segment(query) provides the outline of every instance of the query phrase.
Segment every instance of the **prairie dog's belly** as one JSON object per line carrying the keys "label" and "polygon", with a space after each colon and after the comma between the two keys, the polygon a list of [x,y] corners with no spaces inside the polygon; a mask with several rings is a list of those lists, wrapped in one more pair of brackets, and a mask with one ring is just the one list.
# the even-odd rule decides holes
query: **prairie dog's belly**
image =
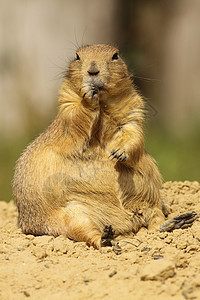
{"label": "prairie dog's belly", "polygon": [[67,163],[68,175],[69,179],[70,179],[77,182],[83,182],[86,184],[92,185],[94,187],[100,185],[103,187],[104,185],[108,186],[108,185],[117,187],[118,172],[116,171],[114,162],[107,160],[101,159],[103,160],[87,160],[89,161],[84,160],[70,161]]}
{"label": "prairie dog's belly", "polygon": [[91,146],[84,152],[80,158],[73,159],[66,162],[66,166],[68,171],[69,178],[74,181],[80,182],[91,185],[94,187],[100,185],[102,189],[104,185],[109,186],[110,184],[112,187],[115,181],[117,189],[117,185],[118,173],[115,167],[116,163],[110,160],[108,156],[105,152],[99,145],[94,143],[93,146]]}
{"label": "prairie dog's belly", "polygon": [[96,155],[73,159],[68,159],[61,164],[58,164],[53,173],[47,177],[43,183],[42,192],[44,197],[47,199],[48,203],[55,203],[55,201],[61,205],[65,205],[68,200],[72,199],[78,195],[84,195],[87,197],[92,198],[95,193],[95,195],[104,194],[105,199],[109,195],[113,194],[112,198],[118,198],[119,190],[119,174],[115,167],[114,161],[110,161],[106,156],[101,156],[96,153]]}

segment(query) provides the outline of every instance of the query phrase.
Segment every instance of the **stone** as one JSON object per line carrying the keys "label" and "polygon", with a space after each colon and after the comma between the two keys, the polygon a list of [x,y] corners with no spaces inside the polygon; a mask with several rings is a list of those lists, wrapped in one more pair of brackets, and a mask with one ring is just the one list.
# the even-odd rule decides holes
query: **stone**
{"label": "stone", "polygon": [[46,251],[44,251],[46,250],[38,246],[34,246],[32,250],[32,254],[38,258],[40,258],[41,259],[46,257],[47,255]]}
{"label": "stone", "polygon": [[161,260],[155,260],[149,263],[148,265],[144,266],[144,267],[140,275],[141,280],[145,281],[148,280],[152,280],[161,281],[165,280],[170,277],[173,277],[175,274],[175,266],[173,262],[163,259],[159,259]]}

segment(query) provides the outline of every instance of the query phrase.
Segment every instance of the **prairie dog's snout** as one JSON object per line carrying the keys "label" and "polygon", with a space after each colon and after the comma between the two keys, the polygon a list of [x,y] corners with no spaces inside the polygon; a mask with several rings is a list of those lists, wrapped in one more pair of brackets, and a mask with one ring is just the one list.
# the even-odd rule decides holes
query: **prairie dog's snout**
{"label": "prairie dog's snout", "polygon": [[[94,95],[98,92],[103,89],[104,84],[102,79],[101,76],[101,72],[99,64],[95,61],[90,61],[88,65],[89,65],[87,69],[86,83],[90,84],[92,89],[94,89],[93,95],[94,93]],[[85,82],[85,79],[84,80]]]}
{"label": "prairie dog's snout", "polygon": [[96,76],[100,73],[100,69],[96,62],[94,61],[92,61],[89,66],[88,70],[87,71],[90,76]]}

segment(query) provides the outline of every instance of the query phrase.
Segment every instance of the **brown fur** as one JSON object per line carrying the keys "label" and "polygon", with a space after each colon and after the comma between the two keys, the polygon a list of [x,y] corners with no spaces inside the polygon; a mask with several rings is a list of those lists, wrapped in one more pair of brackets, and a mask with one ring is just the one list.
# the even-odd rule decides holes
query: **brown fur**
{"label": "brown fur", "polygon": [[60,105],[58,115],[52,123],[24,152],[17,163],[13,185],[15,198],[19,214],[18,223],[24,233],[31,233],[37,235],[47,234],[56,236],[61,234],[77,241],[85,241],[95,247],[99,246],[105,225],[111,225],[115,232],[115,237],[137,232],[141,226],[152,225],[164,219],[162,211],[159,189],[161,185],[161,177],[153,159],[144,150],[143,124],[144,118],[144,104],[142,98],[135,90],[124,62],[118,55],[118,49],[107,45],[92,45],[79,48],[77,52],[78,56],[70,65],[64,82],[61,89],[59,101]]}

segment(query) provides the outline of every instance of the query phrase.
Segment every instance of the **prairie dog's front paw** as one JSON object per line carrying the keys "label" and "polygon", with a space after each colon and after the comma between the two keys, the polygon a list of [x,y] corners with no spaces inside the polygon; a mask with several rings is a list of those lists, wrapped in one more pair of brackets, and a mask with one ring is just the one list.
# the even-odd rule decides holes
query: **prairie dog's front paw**
{"label": "prairie dog's front paw", "polygon": [[112,159],[110,160],[117,159],[115,160],[123,162],[127,161],[127,160],[129,156],[127,152],[126,154],[126,151],[119,148],[118,149],[114,149],[112,150],[110,156],[108,157]]}
{"label": "prairie dog's front paw", "polygon": [[90,84],[87,84],[83,86],[80,90],[83,100],[84,101],[89,104],[92,105],[97,105],[99,101],[98,89],[97,88],[96,89],[94,85]]}

